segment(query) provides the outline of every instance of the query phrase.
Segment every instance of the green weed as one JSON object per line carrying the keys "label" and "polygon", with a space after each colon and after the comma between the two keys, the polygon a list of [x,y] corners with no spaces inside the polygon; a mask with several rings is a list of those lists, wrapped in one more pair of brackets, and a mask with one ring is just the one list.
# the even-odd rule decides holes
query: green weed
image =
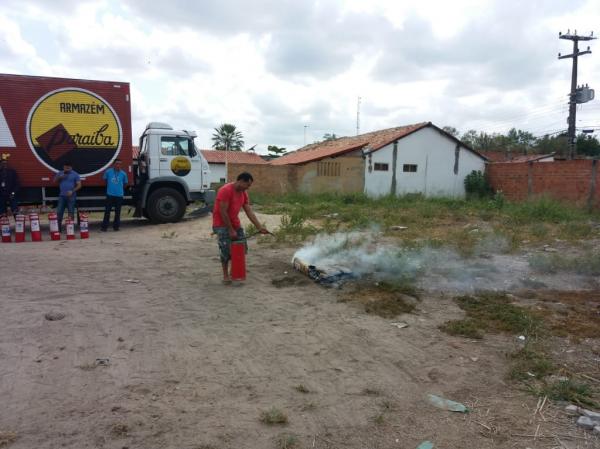
{"label": "green weed", "polygon": [[509,373],[509,378],[513,380],[517,380],[521,381],[528,380],[532,378],[541,379],[551,374],[555,371],[555,366],[543,350],[536,349],[528,345],[509,355],[511,367]]}
{"label": "green weed", "polygon": [[595,408],[599,406],[593,399],[593,392],[589,385],[581,383],[578,383],[570,379],[566,380],[562,380],[551,383],[538,388],[534,389],[534,393],[540,396],[546,396],[552,400],[561,401],[566,401],[585,406],[589,406]]}
{"label": "green weed", "polygon": [[524,308],[512,304],[510,299],[505,293],[485,292],[479,292],[477,295],[458,296],[455,300],[459,307],[466,312],[466,318],[447,322],[440,326],[440,330],[453,335],[460,335],[472,338],[482,338],[485,332],[502,332],[532,336],[537,334],[541,331],[543,322],[539,316]]}
{"label": "green weed", "polygon": [[288,424],[288,418],[286,414],[280,410],[274,407],[267,411],[263,411],[260,416],[260,420],[264,423],[269,425],[280,424]]}

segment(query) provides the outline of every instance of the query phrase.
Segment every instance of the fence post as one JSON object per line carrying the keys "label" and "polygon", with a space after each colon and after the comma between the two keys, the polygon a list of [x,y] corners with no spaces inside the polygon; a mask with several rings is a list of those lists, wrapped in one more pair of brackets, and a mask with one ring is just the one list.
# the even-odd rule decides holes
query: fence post
{"label": "fence post", "polygon": [[528,183],[527,198],[530,199],[532,195],[533,191],[533,179],[532,175],[533,169],[533,161],[529,161],[528,164]]}
{"label": "fence post", "polygon": [[597,164],[598,160],[593,158],[592,163],[592,168],[590,182],[590,190],[588,198],[588,207],[591,211],[593,207],[594,196],[596,187],[597,169]]}

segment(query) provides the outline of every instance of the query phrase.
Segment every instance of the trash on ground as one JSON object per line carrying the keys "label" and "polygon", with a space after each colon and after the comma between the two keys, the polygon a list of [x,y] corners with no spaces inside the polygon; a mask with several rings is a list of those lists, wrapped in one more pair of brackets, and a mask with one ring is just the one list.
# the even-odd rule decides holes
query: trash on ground
{"label": "trash on ground", "polygon": [[408,229],[408,227],[404,226],[392,226],[391,225],[390,230],[399,231]]}
{"label": "trash on ground", "polygon": [[429,441],[425,441],[421,443],[416,449],[431,449],[435,446]]}
{"label": "trash on ground", "polygon": [[600,434],[600,413],[596,412],[580,407],[576,405],[568,405],[564,408],[566,413],[572,416],[578,416],[576,423],[579,426],[585,429],[594,431],[594,433]]}
{"label": "trash on ground", "polygon": [[451,400],[449,400],[429,393],[428,398],[429,402],[436,407],[445,410],[455,412],[466,413],[468,412],[468,408],[462,404]]}
{"label": "trash on ground", "polygon": [[110,362],[109,358],[97,358],[95,362],[97,366],[107,366],[111,363]]}
{"label": "trash on ground", "polygon": [[389,323],[393,326],[397,327],[398,329],[402,329],[408,327],[408,324],[404,322],[392,322],[394,323]]}
{"label": "trash on ground", "polygon": [[136,279],[126,279],[125,282],[134,283],[140,283],[140,281]]}

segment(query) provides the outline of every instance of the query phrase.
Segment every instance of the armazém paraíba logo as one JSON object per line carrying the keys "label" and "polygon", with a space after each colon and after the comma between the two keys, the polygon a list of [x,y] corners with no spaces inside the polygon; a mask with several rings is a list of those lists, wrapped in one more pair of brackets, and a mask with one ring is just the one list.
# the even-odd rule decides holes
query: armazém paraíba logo
{"label": "armaz\u00e9m para\u00edba logo", "polygon": [[53,171],[61,170],[65,161],[71,162],[74,170],[83,176],[93,175],[107,168],[116,157],[122,147],[122,128],[117,114],[108,102],[98,95],[88,90],[77,88],[63,88],[48,93],[39,99],[32,108],[29,114],[27,124],[27,136],[31,150],[42,163]]}

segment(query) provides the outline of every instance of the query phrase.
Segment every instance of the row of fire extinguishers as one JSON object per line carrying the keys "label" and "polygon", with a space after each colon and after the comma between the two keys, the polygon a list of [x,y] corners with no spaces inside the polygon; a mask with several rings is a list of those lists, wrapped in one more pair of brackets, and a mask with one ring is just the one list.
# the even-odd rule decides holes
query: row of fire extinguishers
{"label": "row of fire extinguishers", "polygon": [[[15,217],[15,236],[14,243],[26,242],[27,225],[27,221],[30,223],[28,227],[32,242],[39,242],[43,240],[40,224],[39,214],[36,212],[30,212],[27,214],[17,214]],[[48,216],[50,240],[61,240],[61,235],[59,229],[57,214],[51,211]],[[5,214],[0,219],[2,243],[9,243],[13,242],[11,228],[9,219]],[[89,239],[88,217],[87,213],[79,212],[79,223],[80,239]],[[65,223],[66,237],[67,240],[75,240],[75,223],[71,218],[67,218]]]}

